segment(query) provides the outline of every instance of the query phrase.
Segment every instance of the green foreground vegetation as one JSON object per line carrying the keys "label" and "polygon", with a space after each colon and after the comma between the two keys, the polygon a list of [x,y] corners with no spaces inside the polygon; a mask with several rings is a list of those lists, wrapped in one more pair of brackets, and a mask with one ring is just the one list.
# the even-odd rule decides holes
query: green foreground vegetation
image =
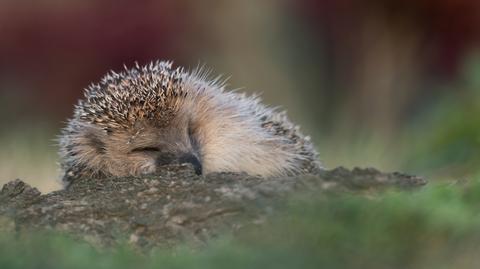
{"label": "green foreground vegetation", "polygon": [[118,268],[329,268],[479,268],[480,259],[477,255],[480,239],[480,180],[476,179],[465,184],[435,184],[413,192],[390,191],[373,198],[350,194],[310,194],[292,198],[262,227],[247,227],[234,236],[226,235],[211,242],[206,247],[199,249],[184,246],[169,250],[155,249],[145,255],[126,246],[111,249],[98,250],[84,243],[73,240],[65,236],[52,234],[37,234],[23,235],[1,234],[0,239],[0,268]]}

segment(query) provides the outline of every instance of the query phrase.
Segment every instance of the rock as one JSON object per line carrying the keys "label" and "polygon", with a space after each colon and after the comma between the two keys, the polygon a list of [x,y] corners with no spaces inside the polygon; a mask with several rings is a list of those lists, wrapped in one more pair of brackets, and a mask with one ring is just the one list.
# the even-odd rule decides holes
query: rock
{"label": "rock", "polygon": [[169,247],[185,241],[202,246],[208,239],[226,231],[233,232],[246,225],[259,225],[275,210],[278,202],[292,194],[304,191],[312,192],[346,192],[371,193],[391,187],[405,189],[418,187],[427,184],[424,179],[399,173],[383,173],[373,169],[352,169],[339,168],[314,175],[268,179],[253,177],[243,174],[222,173],[212,174],[205,177],[197,176],[191,166],[175,165],[166,167],[159,174],[141,177],[133,177],[98,179],[80,179],[72,183],[68,189],[41,195],[38,190],[19,180],[5,184],[0,192],[0,223],[8,224],[9,229],[19,232],[34,229],[49,229],[67,233],[100,246],[111,246],[123,241],[146,249],[155,246]]}

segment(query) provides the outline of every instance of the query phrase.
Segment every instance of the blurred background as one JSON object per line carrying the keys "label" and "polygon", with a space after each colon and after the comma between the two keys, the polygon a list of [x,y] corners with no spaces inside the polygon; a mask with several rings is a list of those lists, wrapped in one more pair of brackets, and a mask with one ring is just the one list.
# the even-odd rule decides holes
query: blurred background
{"label": "blurred background", "polygon": [[85,87],[98,80],[109,70],[119,70],[138,61],[141,65],[157,59],[173,60],[174,64],[192,68],[203,62],[217,74],[230,75],[229,88],[240,88],[248,93],[261,92],[265,103],[285,109],[293,121],[301,125],[304,132],[311,135],[327,169],[339,166],[372,166],[389,171],[398,170],[441,180],[467,177],[480,170],[480,2],[475,0],[311,0],[217,1],[171,0],[167,1],[75,0],[12,1],[2,0],[0,7],[0,184],[19,177],[45,192],[60,188],[55,139]]}

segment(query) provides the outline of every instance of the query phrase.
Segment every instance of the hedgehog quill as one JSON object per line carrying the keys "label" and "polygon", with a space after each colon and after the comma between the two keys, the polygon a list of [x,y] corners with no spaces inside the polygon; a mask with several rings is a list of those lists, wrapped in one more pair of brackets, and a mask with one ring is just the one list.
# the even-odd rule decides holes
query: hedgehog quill
{"label": "hedgehog quill", "polygon": [[79,100],[74,109],[74,114],[59,136],[60,160],[64,183],[68,183],[75,179],[85,177],[96,178],[153,174],[163,165],[185,163],[191,163],[197,174],[206,174],[214,172],[236,172],[265,177],[306,174],[322,168],[317,154],[309,137],[302,134],[297,126],[290,122],[284,112],[279,112],[260,103],[260,98],[226,90],[225,83],[218,79],[208,80],[208,74],[200,69],[190,72],[180,67],[172,68],[172,62],[158,61],[145,66],[136,66],[118,73],[111,71],[97,84],[90,85],[85,91],[83,99]]}

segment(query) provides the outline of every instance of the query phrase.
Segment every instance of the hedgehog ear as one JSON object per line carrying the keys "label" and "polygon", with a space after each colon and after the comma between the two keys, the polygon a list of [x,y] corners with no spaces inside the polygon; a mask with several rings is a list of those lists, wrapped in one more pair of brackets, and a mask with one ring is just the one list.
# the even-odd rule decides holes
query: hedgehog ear
{"label": "hedgehog ear", "polygon": [[93,133],[88,133],[86,137],[89,141],[88,142],[89,145],[95,149],[97,153],[102,154],[104,154],[106,150],[106,146],[99,136]]}
{"label": "hedgehog ear", "polygon": [[104,139],[107,134],[105,131],[94,126],[89,126],[84,128],[83,133],[81,136],[82,137],[82,141],[80,141],[82,145],[94,150],[96,154],[104,154],[106,150],[106,143],[105,145]]}

